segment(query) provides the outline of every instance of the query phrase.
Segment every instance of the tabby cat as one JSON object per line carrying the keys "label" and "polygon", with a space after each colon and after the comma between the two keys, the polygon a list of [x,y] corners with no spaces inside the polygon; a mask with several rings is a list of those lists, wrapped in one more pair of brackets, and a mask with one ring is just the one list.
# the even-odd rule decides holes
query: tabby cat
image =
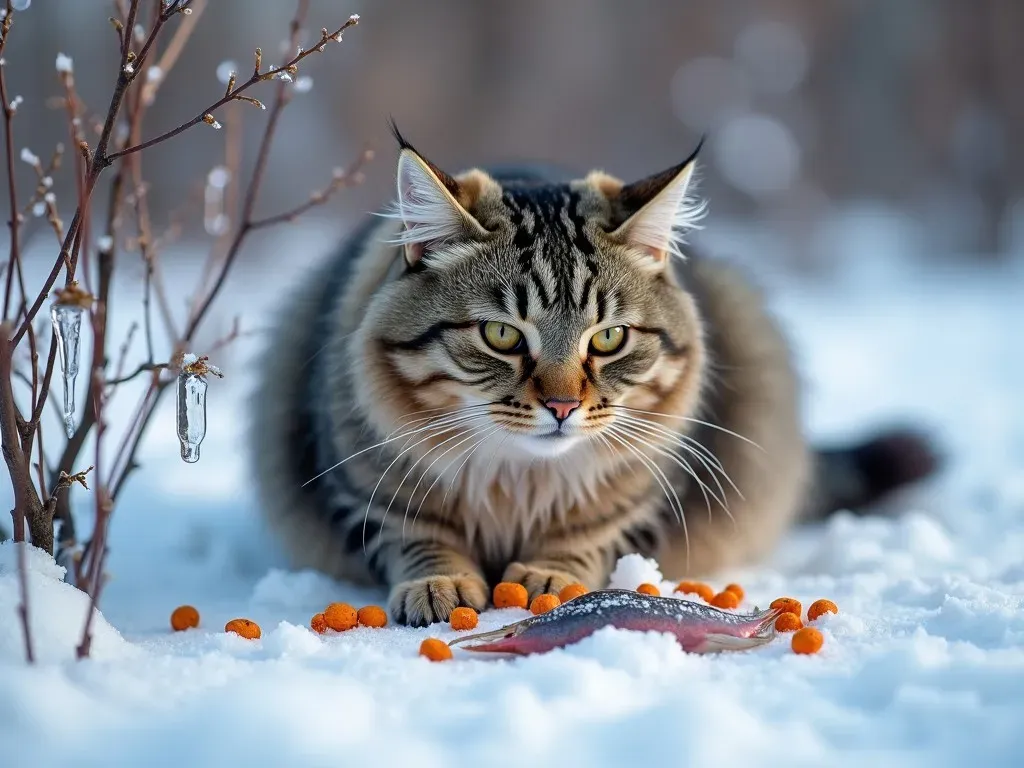
{"label": "tabby cat", "polygon": [[858,509],[932,469],[927,445],[911,433],[889,431],[861,444],[814,452],[800,429],[799,386],[786,342],[754,287],[735,268],[682,251],[682,236],[702,215],[691,189],[697,154],[662,172],[628,185],[598,170],[576,180],[562,180],[534,171],[444,173],[394,131],[400,146],[395,204],[367,220],[335,257],[310,274],[285,305],[261,368],[252,438],[262,509],[296,563],[348,580],[387,584],[392,619],[413,626],[446,619],[457,605],[483,610],[496,581],[520,582],[532,597],[577,582],[602,588],[618,557],[630,552],[655,557],[670,577],[701,574],[748,562],[769,551],[792,522],[840,508]]}

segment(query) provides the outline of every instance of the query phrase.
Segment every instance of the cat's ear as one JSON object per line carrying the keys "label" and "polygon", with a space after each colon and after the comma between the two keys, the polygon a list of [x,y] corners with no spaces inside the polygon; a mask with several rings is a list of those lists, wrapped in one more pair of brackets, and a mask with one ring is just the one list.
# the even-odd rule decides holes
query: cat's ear
{"label": "cat's ear", "polygon": [[666,170],[622,187],[610,195],[613,210],[612,221],[614,228],[610,235],[615,240],[631,246],[642,253],[652,265],[664,265],[671,256],[685,258],[680,248],[682,232],[699,227],[698,223],[705,211],[705,205],[691,198],[688,193],[692,187],[697,155],[703,143],[703,138],[693,153],[683,162]]}
{"label": "cat's ear", "polygon": [[436,244],[468,237],[486,236],[487,232],[459,201],[460,197],[465,197],[458,181],[433,164],[409,145],[393,127],[401,146],[397,170],[397,196],[395,217],[402,220],[404,228],[395,239],[404,246],[406,262],[411,266],[417,264]]}

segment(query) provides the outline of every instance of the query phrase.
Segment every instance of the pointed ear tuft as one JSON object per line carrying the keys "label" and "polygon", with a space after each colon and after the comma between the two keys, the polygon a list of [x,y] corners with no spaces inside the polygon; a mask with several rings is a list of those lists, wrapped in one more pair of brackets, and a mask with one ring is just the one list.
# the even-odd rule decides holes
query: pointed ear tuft
{"label": "pointed ear tuft", "polygon": [[401,147],[397,170],[397,198],[392,210],[382,215],[401,220],[405,226],[391,242],[405,246],[406,262],[413,266],[427,253],[432,245],[462,237],[486,235],[486,231],[458,201],[462,190],[458,182],[417,152],[401,135],[392,120],[391,127]]}
{"label": "pointed ear tuft", "polygon": [[657,263],[666,263],[669,256],[685,259],[680,247],[683,234],[686,230],[699,228],[698,222],[706,210],[705,204],[691,198],[688,193],[693,183],[697,155],[703,143],[703,137],[695,150],[683,163],[623,187],[611,199],[613,211],[612,223],[615,228],[610,234],[612,238],[640,249]]}

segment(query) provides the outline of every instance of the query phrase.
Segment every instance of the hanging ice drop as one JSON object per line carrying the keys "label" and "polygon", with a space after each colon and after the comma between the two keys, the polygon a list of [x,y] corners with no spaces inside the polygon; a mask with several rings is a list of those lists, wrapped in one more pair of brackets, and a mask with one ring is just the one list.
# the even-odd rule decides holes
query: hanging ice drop
{"label": "hanging ice drop", "polygon": [[201,376],[183,370],[179,375],[177,385],[177,415],[178,435],[181,446],[181,456],[184,461],[190,463],[196,463],[200,456],[200,446],[206,432],[206,401],[207,381]]}
{"label": "hanging ice drop", "polygon": [[188,463],[196,463],[200,457],[200,446],[206,434],[206,402],[207,382],[204,374],[211,373],[219,377],[223,376],[217,367],[208,364],[207,358],[188,353],[184,356],[177,384],[177,431],[180,443],[182,459]]}
{"label": "hanging ice drop", "polygon": [[57,299],[51,307],[50,314],[56,341],[64,388],[63,415],[66,434],[69,439],[75,434],[75,388],[79,365],[82,316],[89,307],[92,300],[91,295],[79,288],[75,282],[71,285],[57,292]]}

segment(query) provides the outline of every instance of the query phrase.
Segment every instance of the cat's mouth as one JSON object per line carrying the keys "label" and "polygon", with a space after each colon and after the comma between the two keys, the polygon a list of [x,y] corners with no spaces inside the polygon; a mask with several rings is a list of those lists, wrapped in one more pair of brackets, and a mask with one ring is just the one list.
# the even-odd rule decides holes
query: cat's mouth
{"label": "cat's mouth", "polygon": [[578,444],[581,440],[581,436],[577,433],[568,432],[557,429],[538,434],[526,434],[518,433],[514,442],[531,457],[552,458],[563,454]]}
{"label": "cat's mouth", "polygon": [[545,440],[558,440],[571,438],[575,436],[556,428],[546,433],[538,435],[534,435],[535,438]]}

